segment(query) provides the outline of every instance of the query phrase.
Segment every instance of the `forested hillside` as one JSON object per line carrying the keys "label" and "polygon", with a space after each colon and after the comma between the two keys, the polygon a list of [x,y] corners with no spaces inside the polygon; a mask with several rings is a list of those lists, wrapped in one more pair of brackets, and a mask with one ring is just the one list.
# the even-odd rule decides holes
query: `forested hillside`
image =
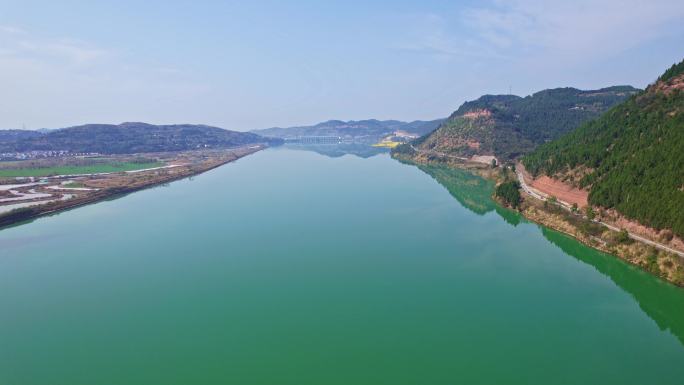
{"label": "forested hillside", "polygon": [[278,143],[278,140],[264,138],[252,133],[239,132],[203,125],[154,125],[143,123],[124,123],[119,125],[103,124],[91,124],[54,130],[46,132],[28,131],[17,133],[17,130],[0,131],[0,152],[52,151],[93,152],[109,154],[155,152],[188,150],[202,148],[217,148],[234,147],[242,145],[261,142]]}
{"label": "forested hillside", "polygon": [[38,131],[13,129],[8,130],[0,130],[0,148],[4,148],[3,144],[8,143],[14,143],[21,140],[27,140],[36,138],[42,136],[42,133]]}
{"label": "forested hillside", "polygon": [[598,90],[584,91],[573,88],[561,88],[544,90],[523,98],[513,95],[486,95],[474,101],[466,102],[435,131],[413,143],[425,150],[432,150],[460,156],[485,155],[494,155],[502,159],[512,159],[531,151],[539,145],[554,139],[587,121],[594,118],[639,90],[629,86],[617,86]]}
{"label": "forested hillside", "polygon": [[599,118],[588,123],[555,141],[541,146],[522,160],[528,171],[535,175],[543,173],[556,178],[561,178],[590,190],[589,204],[614,209],[626,216],[657,229],[670,229],[679,236],[684,236],[684,61],[667,70],[657,81],[643,92],[630,98]]}

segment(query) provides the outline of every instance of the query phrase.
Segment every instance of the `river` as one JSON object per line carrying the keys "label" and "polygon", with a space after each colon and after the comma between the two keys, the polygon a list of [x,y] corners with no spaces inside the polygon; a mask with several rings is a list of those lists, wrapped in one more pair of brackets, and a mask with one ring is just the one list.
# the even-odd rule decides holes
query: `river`
{"label": "river", "polygon": [[684,291],[610,256],[597,252],[559,233],[538,226],[491,202],[492,183],[462,171],[402,164],[384,154],[355,156],[287,148],[265,150],[197,176],[3,229],[0,238],[0,383],[21,385],[188,384],[346,384],[682,384],[684,380]]}

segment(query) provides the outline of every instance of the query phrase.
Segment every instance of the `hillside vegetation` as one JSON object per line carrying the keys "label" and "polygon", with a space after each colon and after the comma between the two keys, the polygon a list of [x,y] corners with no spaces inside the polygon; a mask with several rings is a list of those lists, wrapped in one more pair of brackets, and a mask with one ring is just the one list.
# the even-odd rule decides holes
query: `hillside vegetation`
{"label": "hillside vegetation", "polygon": [[546,174],[589,189],[589,203],[603,208],[613,208],[625,216],[657,229],[671,229],[677,236],[684,236],[684,61],[667,70],[658,80],[643,92],[633,96],[605,114],[557,140],[543,145],[523,159],[525,166],[533,175]]}
{"label": "hillside vegetation", "polygon": [[239,132],[203,125],[154,125],[143,123],[123,123],[119,125],[103,124],[91,124],[66,128],[44,132],[32,131],[28,133],[19,133],[15,130],[0,131],[0,152],[54,151],[87,152],[95,152],[105,154],[117,154],[174,151],[178,151],[205,148],[229,148],[254,143],[278,143],[278,140],[264,138],[253,133]]}
{"label": "hillside vegetation", "polygon": [[590,91],[584,91],[573,88],[561,88],[544,90],[523,98],[515,95],[485,95],[476,100],[465,103],[455,112],[434,132],[413,143],[424,150],[431,150],[459,156],[486,155],[494,155],[503,160],[512,159],[529,152],[541,144],[559,137],[589,120],[594,118],[639,90],[629,86],[618,86]]}
{"label": "hillside vegetation", "polygon": [[41,132],[29,130],[10,129],[8,130],[0,130],[0,146],[3,146],[3,144],[16,142],[22,140],[28,140],[37,138],[42,136]]}

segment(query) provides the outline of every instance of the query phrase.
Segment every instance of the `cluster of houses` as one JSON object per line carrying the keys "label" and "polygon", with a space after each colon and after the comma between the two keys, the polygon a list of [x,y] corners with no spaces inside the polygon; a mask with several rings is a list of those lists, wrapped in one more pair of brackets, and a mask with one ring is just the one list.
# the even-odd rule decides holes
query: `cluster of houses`
{"label": "cluster of houses", "polygon": [[26,160],[48,158],[65,157],[88,156],[96,156],[101,154],[95,153],[76,153],[64,150],[55,150],[45,151],[36,150],[32,151],[0,153],[0,160],[6,161],[9,160]]}
{"label": "cluster of houses", "polygon": [[417,138],[419,137],[419,135],[407,132],[408,131],[400,130],[396,130],[393,134],[391,140],[403,142],[407,142]]}

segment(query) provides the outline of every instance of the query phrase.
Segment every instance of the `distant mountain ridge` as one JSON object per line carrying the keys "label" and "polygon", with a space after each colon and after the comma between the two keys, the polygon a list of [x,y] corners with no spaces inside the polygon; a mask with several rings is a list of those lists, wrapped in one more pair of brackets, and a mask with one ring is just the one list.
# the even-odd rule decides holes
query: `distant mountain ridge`
{"label": "distant mountain ridge", "polygon": [[0,130],[0,148],[4,148],[5,143],[11,143],[24,140],[28,140],[39,137],[43,134],[38,131],[29,130],[11,129],[5,130]]}
{"label": "distant mountain ridge", "polygon": [[108,154],[141,153],[148,152],[182,151],[203,148],[225,148],[257,143],[279,144],[280,140],[262,137],[252,133],[231,131],[212,126],[188,124],[168,125],[155,125],[138,122],[128,122],[117,125],[109,124],[90,124],[46,131],[0,130],[0,152],[52,151],[93,152]]}
{"label": "distant mountain ridge", "polygon": [[420,136],[425,134],[433,130],[439,126],[444,119],[438,119],[430,121],[420,121],[406,122],[395,120],[385,120],[370,119],[366,120],[352,121],[331,120],[308,126],[280,127],[252,130],[250,132],[265,136],[286,139],[309,136],[333,136],[353,138],[359,138],[368,137],[374,139],[387,135],[399,130]]}
{"label": "distant mountain ridge", "polygon": [[433,132],[415,141],[414,145],[421,149],[467,157],[474,155],[494,155],[501,159],[513,159],[532,150],[541,144],[554,139],[603,113],[613,106],[640,91],[630,86],[615,86],[601,89],[584,91],[574,88],[559,88],[543,90],[525,97],[513,95],[485,95],[475,100],[464,103],[443,123]]}

